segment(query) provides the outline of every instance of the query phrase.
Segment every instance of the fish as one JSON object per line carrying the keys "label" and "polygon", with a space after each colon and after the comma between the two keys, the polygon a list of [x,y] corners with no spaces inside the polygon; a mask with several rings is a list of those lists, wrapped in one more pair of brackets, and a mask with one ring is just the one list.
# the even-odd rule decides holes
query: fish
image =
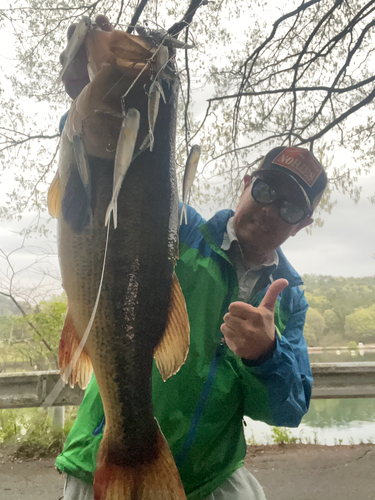
{"label": "fish", "polygon": [[201,152],[201,147],[198,145],[193,145],[191,149],[186,163],[184,176],[183,183],[183,196],[182,194],[183,202],[183,206],[181,212],[180,221],[180,225],[182,225],[183,218],[185,218],[185,224],[187,224],[187,213],[186,206],[188,195],[191,189],[195,177],[200,156]]}
{"label": "fish", "polygon": [[116,230],[117,226],[117,201],[123,180],[132,160],[134,150],[138,132],[140,120],[140,114],[138,110],[131,108],[124,115],[117,145],[114,165],[113,186],[113,190],[112,197],[105,216],[105,227],[108,223],[112,212],[113,213],[114,227]]}
{"label": "fish", "polygon": [[165,67],[168,62],[169,53],[167,47],[159,46],[155,59],[156,75],[150,86],[148,93],[148,115],[149,131],[141,145],[139,153],[144,151],[148,146],[152,152],[154,141],[154,129],[159,109],[160,97],[162,97],[165,103],[165,96],[162,88],[163,72]]}
{"label": "fish", "polygon": [[[64,350],[60,357],[60,371],[64,372],[85,332],[95,306],[97,310],[80,357],[70,373],[69,383],[81,382],[87,383],[88,359],[92,365],[102,398],[106,423],[98,455],[94,483],[95,500],[187,500],[172,454],[153,414],[151,374],[154,359],[164,381],[178,371],[187,357],[189,348],[189,321],[184,297],[174,270],[178,252],[178,197],[174,155],[177,118],[178,81],[164,89],[167,103],[161,102],[156,125],[154,149],[145,151],[129,164],[117,201],[117,228],[104,225],[106,212],[113,199],[115,160],[88,156],[89,176],[91,187],[91,201],[86,197],[69,130],[63,131],[57,172],[48,193],[48,205],[51,215],[58,220],[58,252],[63,286],[67,295],[68,307],[60,344]],[[127,117],[132,108],[140,111],[140,123],[138,135],[147,133],[147,119],[142,117],[147,107],[147,97],[140,82],[140,88],[127,103]],[[126,142],[120,139],[118,148],[122,148]],[[68,118],[66,127],[73,121]]]}
{"label": "fish", "polygon": [[89,17],[83,17],[78,23],[72,36],[68,42],[67,46],[63,53],[64,55],[64,59],[63,66],[60,72],[58,77],[54,83],[54,87],[59,86],[65,73],[76,55],[78,51],[84,42],[91,25],[91,21]]}

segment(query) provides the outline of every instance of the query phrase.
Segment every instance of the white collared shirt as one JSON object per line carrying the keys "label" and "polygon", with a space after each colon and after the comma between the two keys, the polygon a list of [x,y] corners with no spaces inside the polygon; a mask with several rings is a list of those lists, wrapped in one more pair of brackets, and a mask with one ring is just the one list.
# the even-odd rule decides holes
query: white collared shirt
{"label": "white collared shirt", "polygon": [[279,259],[277,252],[275,250],[267,258],[265,262],[259,265],[253,265],[248,268],[243,257],[242,251],[235,233],[232,216],[228,221],[227,226],[227,230],[224,234],[223,242],[221,246],[231,260],[236,269],[239,287],[239,293],[238,300],[249,303],[255,286],[263,271],[268,268],[269,274],[272,267],[278,265]]}

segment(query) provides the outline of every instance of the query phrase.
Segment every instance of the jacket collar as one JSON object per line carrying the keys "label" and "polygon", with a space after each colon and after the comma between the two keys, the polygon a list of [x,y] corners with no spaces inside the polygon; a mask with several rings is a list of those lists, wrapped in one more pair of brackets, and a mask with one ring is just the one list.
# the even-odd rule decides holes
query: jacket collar
{"label": "jacket collar", "polygon": [[[206,241],[214,251],[228,260],[225,253],[221,248],[224,236],[229,218],[234,215],[234,211],[227,209],[218,212],[210,219],[199,227],[200,230]],[[288,280],[290,286],[299,286],[303,284],[301,277],[291,265],[286,258],[280,247],[276,249],[279,259],[278,265],[272,273],[272,282],[280,278],[284,278]]]}

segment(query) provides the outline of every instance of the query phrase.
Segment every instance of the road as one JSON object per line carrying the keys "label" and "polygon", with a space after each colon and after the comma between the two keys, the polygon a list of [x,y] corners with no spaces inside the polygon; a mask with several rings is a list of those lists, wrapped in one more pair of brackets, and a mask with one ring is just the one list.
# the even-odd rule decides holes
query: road
{"label": "road", "polygon": [[[375,480],[373,476],[375,468],[375,445],[344,446],[296,445],[249,447],[245,464],[263,486],[268,500],[375,500]],[[60,500],[65,479],[54,470],[54,459],[47,459],[17,462],[9,462],[6,455],[0,448],[0,500]]]}

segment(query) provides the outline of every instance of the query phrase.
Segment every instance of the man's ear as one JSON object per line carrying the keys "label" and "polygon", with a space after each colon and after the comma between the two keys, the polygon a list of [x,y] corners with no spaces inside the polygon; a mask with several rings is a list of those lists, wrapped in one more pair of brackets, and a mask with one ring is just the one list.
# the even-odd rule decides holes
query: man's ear
{"label": "man's ear", "polygon": [[314,222],[314,219],[311,217],[307,217],[299,223],[295,225],[292,232],[291,231],[291,236],[295,236],[299,231],[305,227],[306,227]]}
{"label": "man's ear", "polygon": [[245,174],[243,181],[244,179],[244,189],[248,187],[252,182],[252,177],[247,174]]}

